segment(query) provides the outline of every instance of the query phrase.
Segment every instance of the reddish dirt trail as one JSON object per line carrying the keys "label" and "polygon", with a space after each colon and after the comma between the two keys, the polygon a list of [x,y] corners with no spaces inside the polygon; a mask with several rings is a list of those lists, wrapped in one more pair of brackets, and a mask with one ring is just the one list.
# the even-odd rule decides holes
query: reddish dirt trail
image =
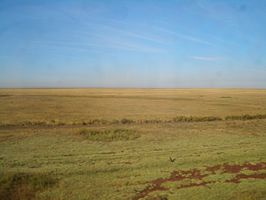
{"label": "reddish dirt trail", "polygon": [[[223,182],[228,183],[236,183],[234,184],[240,183],[241,180],[248,179],[266,179],[266,173],[260,173],[259,170],[266,170],[266,162],[254,163],[256,164],[246,162],[242,164],[231,164],[225,163],[220,165],[208,166],[201,170],[196,168],[188,170],[181,170],[173,171],[168,178],[159,178],[154,180],[150,182],[148,186],[137,194],[132,200],[137,200],[143,198],[147,196],[151,193],[157,191],[165,191],[170,189],[162,185],[165,183],[174,182],[180,182],[184,180],[191,180],[195,181],[187,184],[180,184],[176,189],[188,188],[193,187],[206,186],[209,184],[216,183],[219,181],[204,181],[203,178],[207,177],[213,174],[232,174],[236,176]],[[248,175],[240,172],[243,170],[249,170],[257,173]]]}

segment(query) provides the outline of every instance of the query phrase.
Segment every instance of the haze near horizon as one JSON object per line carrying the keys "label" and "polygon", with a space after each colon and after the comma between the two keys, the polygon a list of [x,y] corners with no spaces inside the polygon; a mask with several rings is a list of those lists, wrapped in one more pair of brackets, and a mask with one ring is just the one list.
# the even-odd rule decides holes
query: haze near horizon
{"label": "haze near horizon", "polygon": [[0,4],[0,70],[0,87],[135,87],[148,88],[187,87],[196,88],[200,87],[215,88],[266,88],[266,42],[265,38],[266,32],[265,24],[266,20],[266,2],[258,0],[252,1],[242,0],[230,1],[214,0],[171,0],[167,1],[157,0],[145,0],[141,1],[133,0],[111,0],[91,1],[79,0],[52,1],[28,0],[24,1],[16,0],[12,1],[2,0]]}

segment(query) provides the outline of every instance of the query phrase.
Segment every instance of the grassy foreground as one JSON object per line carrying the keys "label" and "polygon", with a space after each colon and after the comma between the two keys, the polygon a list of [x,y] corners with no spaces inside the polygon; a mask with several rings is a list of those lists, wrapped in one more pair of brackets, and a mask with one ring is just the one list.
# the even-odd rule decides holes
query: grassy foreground
{"label": "grassy foreground", "polygon": [[[135,200],[140,199],[221,200],[261,200],[266,199],[266,131],[266,90],[206,89],[111,89],[13,89],[1,89],[0,95],[0,199],[131,199]],[[87,123],[95,120],[98,123]]]}

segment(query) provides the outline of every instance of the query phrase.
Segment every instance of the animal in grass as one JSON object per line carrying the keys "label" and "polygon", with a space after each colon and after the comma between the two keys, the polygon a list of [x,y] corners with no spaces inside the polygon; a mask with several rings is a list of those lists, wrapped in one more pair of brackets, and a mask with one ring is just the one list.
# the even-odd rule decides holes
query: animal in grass
{"label": "animal in grass", "polygon": [[175,162],[176,159],[171,157],[171,155],[169,158],[170,162]]}

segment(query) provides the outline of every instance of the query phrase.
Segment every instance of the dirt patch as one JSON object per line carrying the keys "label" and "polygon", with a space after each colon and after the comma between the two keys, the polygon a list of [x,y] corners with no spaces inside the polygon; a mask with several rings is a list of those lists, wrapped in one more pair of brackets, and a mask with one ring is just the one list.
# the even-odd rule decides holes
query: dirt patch
{"label": "dirt patch", "polygon": [[234,173],[232,174],[239,173],[243,168],[244,167],[240,165],[228,164],[227,163],[223,165],[223,173]]}
{"label": "dirt patch", "polygon": [[240,183],[240,180],[245,179],[266,179],[266,173],[258,173],[249,175],[245,174],[237,174],[233,179],[225,181],[227,182],[236,183]]}
{"label": "dirt patch", "polygon": [[[136,200],[142,198],[143,198],[152,192],[157,191],[162,191],[167,190],[170,188],[163,187],[162,184],[169,182],[176,182],[181,181],[186,179],[190,179],[203,180],[201,179],[208,175],[206,174],[202,174],[200,170],[196,169],[193,169],[189,170],[185,170],[173,171],[170,176],[169,178],[160,178],[155,180],[150,183],[150,185],[143,190],[134,198],[132,199]],[[178,189],[184,188],[187,187],[201,186],[205,184],[203,181],[202,183],[196,184],[190,183],[192,184],[186,185],[181,185]]]}
{"label": "dirt patch", "polygon": [[248,170],[255,171],[262,170],[266,169],[266,162],[262,162],[260,163],[253,164],[251,163],[245,163],[241,165],[231,164],[231,165],[226,163],[226,164],[223,165],[223,172],[226,173],[234,173],[232,174],[238,173],[242,170]]}
{"label": "dirt patch", "polygon": [[205,170],[208,172],[212,172],[210,173],[214,174],[223,167],[221,166],[223,165],[216,165],[212,166],[207,166]]}
{"label": "dirt patch", "polygon": [[[240,183],[241,180],[248,179],[266,179],[266,173],[257,173],[261,170],[266,170],[266,162],[254,163],[249,163],[248,162],[241,164],[232,164],[226,163],[218,165],[211,166],[207,166],[201,170],[196,168],[188,170],[181,170],[173,171],[168,178],[159,178],[154,180],[150,182],[148,186],[137,194],[132,200],[137,200],[143,198],[147,196],[151,193],[157,191],[165,191],[171,189],[162,185],[165,183],[172,182],[178,182],[181,184],[175,189],[180,189],[187,188],[204,186],[208,187],[208,184],[218,183],[220,181],[204,181],[203,179],[213,174],[232,174],[236,175],[232,178],[224,181],[226,183],[236,183],[234,184]],[[256,172],[256,173],[248,175],[240,172],[244,170],[248,170]],[[191,182],[186,184],[182,184],[182,180],[187,180]]]}

